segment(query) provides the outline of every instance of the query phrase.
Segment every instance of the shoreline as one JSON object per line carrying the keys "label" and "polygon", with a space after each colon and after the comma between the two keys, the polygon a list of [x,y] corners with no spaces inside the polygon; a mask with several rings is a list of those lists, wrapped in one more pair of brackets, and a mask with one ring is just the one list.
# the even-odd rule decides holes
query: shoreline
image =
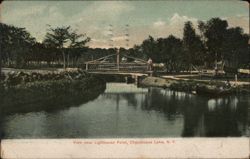
{"label": "shoreline", "polygon": [[[205,80],[200,80],[184,78],[185,79],[179,78],[175,78],[174,76],[170,76],[166,77],[167,76],[163,76],[159,77],[147,77],[141,80],[140,85],[140,87],[155,87],[164,88],[164,89],[168,88],[172,90],[186,92],[191,93],[194,91],[196,91],[196,86],[198,85],[213,86],[211,85],[217,86],[221,86],[225,84],[225,80],[218,79],[213,81]],[[250,82],[238,82],[237,85],[235,85],[233,84],[235,83],[230,81],[230,83],[234,92],[233,94],[238,93],[245,93],[250,94]]]}
{"label": "shoreline", "polygon": [[66,108],[70,106],[78,105],[87,102],[96,98],[101,93],[106,89],[106,82],[99,78],[91,76],[83,72],[81,74],[77,74],[74,71],[69,73],[62,72],[58,74],[43,74],[45,75],[37,74],[29,74],[17,72],[16,76],[7,77],[5,81],[0,85],[0,97],[1,101],[0,105],[1,113],[6,114],[16,112],[20,112],[39,111],[41,110],[48,111]]}

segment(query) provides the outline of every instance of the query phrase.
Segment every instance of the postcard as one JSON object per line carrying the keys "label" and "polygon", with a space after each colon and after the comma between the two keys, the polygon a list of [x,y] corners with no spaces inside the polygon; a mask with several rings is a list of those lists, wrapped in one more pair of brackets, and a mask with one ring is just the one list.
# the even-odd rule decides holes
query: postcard
{"label": "postcard", "polygon": [[0,8],[0,111],[1,159],[28,159],[39,158],[43,159],[60,158],[70,159],[91,158],[225,158],[250,158],[250,65],[249,50],[250,46],[249,33],[249,3],[245,1],[206,0],[202,1],[192,0],[186,1],[162,0],[158,1],[144,0],[126,1],[128,0],[112,1],[7,1],[1,1]]}

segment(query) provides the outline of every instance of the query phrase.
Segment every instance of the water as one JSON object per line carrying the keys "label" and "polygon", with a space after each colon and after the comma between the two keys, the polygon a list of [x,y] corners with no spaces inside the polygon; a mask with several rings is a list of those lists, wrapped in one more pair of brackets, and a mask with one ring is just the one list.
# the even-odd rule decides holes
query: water
{"label": "water", "polygon": [[214,99],[210,99],[206,97],[202,97],[180,92],[176,92],[157,88],[137,88],[134,84],[116,83],[108,83],[106,91],[93,100],[86,103],[66,108],[49,111],[35,111],[23,113],[14,113],[3,116],[1,124],[3,136],[5,138],[106,138],[129,137],[190,137],[199,136],[206,137],[249,136],[249,120],[248,113],[250,108],[249,99],[245,96],[236,97],[236,96]]}

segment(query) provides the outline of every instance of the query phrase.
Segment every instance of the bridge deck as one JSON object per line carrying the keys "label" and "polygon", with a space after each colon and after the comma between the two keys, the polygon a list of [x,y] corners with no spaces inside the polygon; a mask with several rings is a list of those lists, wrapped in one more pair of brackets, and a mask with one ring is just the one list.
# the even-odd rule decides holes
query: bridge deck
{"label": "bridge deck", "polygon": [[151,73],[151,71],[145,73],[133,72],[125,72],[111,71],[107,72],[103,71],[99,72],[100,71],[92,71],[87,73],[94,74],[99,74],[114,75],[125,75],[140,76],[148,76],[148,73]]}

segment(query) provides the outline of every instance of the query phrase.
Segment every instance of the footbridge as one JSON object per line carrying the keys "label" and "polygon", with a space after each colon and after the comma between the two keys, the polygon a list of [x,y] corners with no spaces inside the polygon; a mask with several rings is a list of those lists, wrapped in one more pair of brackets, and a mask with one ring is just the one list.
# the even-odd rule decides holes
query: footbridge
{"label": "footbridge", "polygon": [[151,68],[145,60],[138,58],[126,55],[120,55],[118,51],[118,53],[102,57],[101,58],[90,61],[85,62],[85,69],[88,73],[92,74],[103,75],[116,75],[123,76],[126,78],[131,78],[136,82],[134,83],[139,83],[139,80],[142,78],[140,77],[151,76],[153,72],[152,70],[151,72]]}
{"label": "footbridge", "polygon": [[148,66],[147,61],[143,60],[144,59],[136,58],[131,56],[125,55],[120,55],[119,53],[115,53],[117,54],[114,54],[102,57],[101,58],[90,61],[85,62],[85,70],[89,72],[104,73],[128,73],[146,73],[149,71],[149,67]]}

